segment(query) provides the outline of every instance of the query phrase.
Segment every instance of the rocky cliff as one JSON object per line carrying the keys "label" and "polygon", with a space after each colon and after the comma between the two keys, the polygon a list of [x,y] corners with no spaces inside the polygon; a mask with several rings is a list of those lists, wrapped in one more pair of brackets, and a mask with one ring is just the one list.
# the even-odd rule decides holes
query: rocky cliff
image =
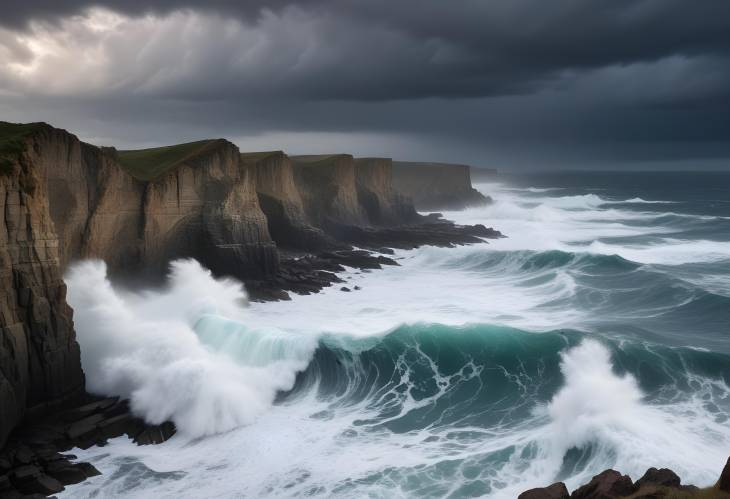
{"label": "rocky cliff", "polygon": [[234,275],[243,279],[272,275],[278,270],[278,256],[259,203],[252,170],[241,164],[237,147],[225,140],[207,141],[193,146],[126,152],[100,148],[83,143],[70,133],[42,124],[19,125],[0,123],[0,271],[3,292],[0,296],[0,446],[23,415],[37,413],[83,394],[84,384],[73,327],[72,312],[65,300],[65,286],[61,277],[67,265],[75,259],[90,257],[104,258],[112,272],[163,272],[170,258],[195,257],[218,274]]}
{"label": "rocky cliff", "polygon": [[[77,398],[83,393],[84,381],[72,320],[72,312],[65,299],[66,289],[62,279],[62,257],[66,244],[60,242],[50,210],[49,179],[46,170],[35,166],[35,156],[40,153],[41,142],[35,141],[34,137],[41,137],[41,141],[52,140],[55,132],[47,126],[34,125],[8,130],[8,125],[0,124],[0,196],[0,286],[2,290],[0,297],[0,448],[4,443],[11,429],[27,414],[34,415]],[[68,152],[58,148],[57,153]]]}
{"label": "rocky cliff", "polygon": [[315,225],[324,229],[329,232],[336,232],[338,226],[343,224],[362,225],[369,223],[367,214],[359,202],[357,193],[356,172],[354,159],[351,155],[343,154],[334,155],[293,156],[294,178],[302,197],[304,208],[309,221]]}
{"label": "rocky cliff", "polygon": [[[174,162],[163,172],[145,183],[143,198],[130,201],[142,206],[140,260],[140,264],[150,268],[164,270],[171,258],[193,257],[218,274],[232,275],[242,279],[274,274],[278,266],[276,248],[269,234],[266,218],[259,205],[252,170],[241,165],[238,148],[227,140],[217,140],[206,143],[202,148]],[[121,152],[118,157],[129,170],[133,163]]]}
{"label": "rocky cliff", "polygon": [[294,170],[290,158],[281,151],[244,153],[239,156],[243,165],[252,172],[259,203],[266,217],[270,234],[279,247],[312,250],[331,246],[333,242],[326,236],[322,230],[314,227],[306,214],[303,200],[294,177]]}
{"label": "rocky cliff", "polygon": [[407,162],[398,161],[393,163],[393,184],[396,189],[410,198],[418,211],[456,210],[488,203],[490,200],[472,187],[469,166],[456,164]]}
{"label": "rocky cliff", "polygon": [[393,161],[389,158],[356,158],[355,164],[357,197],[360,205],[367,215],[369,222],[373,225],[394,225],[417,221],[419,217],[411,201],[395,189],[393,183]]}
{"label": "rocky cliff", "polygon": [[[477,242],[500,233],[482,226],[459,226],[439,218],[418,216],[412,204],[393,187],[392,160],[381,158],[354,159],[350,154],[289,157],[280,151],[242,154],[235,145],[221,138],[135,151],[119,151],[83,143],[70,133],[44,124],[19,125],[0,122],[0,277],[3,292],[0,296],[0,447],[10,431],[26,414],[38,414],[84,395],[84,379],[73,329],[72,312],[66,303],[63,272],[73,260],[92,257],[105,260],[112,275],[135,278],[162,276],[171,258],[194,257],[218,275],[230,275],[245,281],[253,299],[287,299],[286,291],[309,293],[340,281],[336,274],[346,266],[372,269],[397,263],[391,259],[351,248],[350,244],[385,251],[385,247],[409,248],[424,244],[444,246]],[[280,253],[279,246],[295,251]]]}

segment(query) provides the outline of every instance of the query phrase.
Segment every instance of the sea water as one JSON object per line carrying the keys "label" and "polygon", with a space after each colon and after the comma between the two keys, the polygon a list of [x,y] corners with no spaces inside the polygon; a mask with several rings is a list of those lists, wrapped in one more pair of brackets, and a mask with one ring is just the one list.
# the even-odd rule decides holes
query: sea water
{"label": "sea water", "polygon": [[507,176],[477,187],[494,199],[493,205],[444,214],[460,223],[484,223],[509,237],[469,246],[395,251],[399,266],[370,272],[350,269],[342,276],[355,291],[344,293],[337,286],[289,301],[248,304],[241,283],[215,279],[194,260],[174,261],[165,289],[129,290],[110,284],[102,261],[80,262],[66,276],[89,390],[130,398],[134,412],[152,423],[174,420],[179,432],[163,445],[138,447],[123,436],[102,447],[73,451],[82,460],[92,462],[103,474],[67,489],[60,497],[196,498],[201,497],[516,497],[521,490],[562,480],[572,489],[609,466],[637,478],[650,466],[672,468],[688,483],[707,486],[716,480],[730,449],[730,173],[627,173],[605,172]]}

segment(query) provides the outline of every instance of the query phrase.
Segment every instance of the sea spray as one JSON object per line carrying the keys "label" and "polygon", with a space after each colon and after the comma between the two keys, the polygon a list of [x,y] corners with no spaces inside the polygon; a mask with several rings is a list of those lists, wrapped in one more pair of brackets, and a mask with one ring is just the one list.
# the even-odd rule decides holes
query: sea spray
{"label": "sea spray", "polygon": [[[82,364],[87,377],[87,387],[91,392],[130,398],[132,411],[154,425],[172,419],[182,436],[197,437],[225,431],[251,422],[271,405],[277,392],[292,387],[297,372],[305,368],[316,344],[316,338],[294,337],[279,333],[251,332],[244,326],[246,295],[241,284],[231,280],[216,280],[194,260],[173,261],[167,286],[163,290],[126,293],[115,289],[107,279],[105,263],[98,261],[86,261],[72,267],[67,277],[70,303],[74,306],[76,329],[82,348]],[[288,341],[291,345],[286,356],[271,347],[272,343],[280,346]],[[207,332],[212,329],[226,332],[225,342]],[[234,341],[249,347],[236,352],[228,348]]]}

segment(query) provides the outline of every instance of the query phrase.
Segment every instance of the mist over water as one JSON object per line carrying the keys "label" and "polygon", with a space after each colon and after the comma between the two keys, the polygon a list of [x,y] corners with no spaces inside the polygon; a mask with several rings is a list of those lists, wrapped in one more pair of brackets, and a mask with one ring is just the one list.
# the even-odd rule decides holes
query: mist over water
{"label": "mist over water", "polygon": [[215,279],[195,261],[174,261],[166,289],[125,291],[108,282],[103,262],[82,262],[66,276],[90,391],[131,398],[133,410],[153,423],[173,419],[181,432],[163,445],[138,447],[122,437],[103,448],[73,451],[105,474],[69,488],[64,497],[297,497],[515,497],[522,490],[564,479],[571,489],[609,466],[638,478],[648,466],[671,467],[687,482],[705,486],[716,480],[730,445],[730,191],[719,189],[713,176],[704,188],[696,175],[647,178],[641,175],[519,178],[478,187],[496,200],[493,205],[444,215],[461,223],[485,223],[510,237],[458,248],[423,248],[395,253],[401,266],[370,272],[350,270],[342,277],[363,289],[345,294],[336,287],[286,302],[248,304],[240,283]]}

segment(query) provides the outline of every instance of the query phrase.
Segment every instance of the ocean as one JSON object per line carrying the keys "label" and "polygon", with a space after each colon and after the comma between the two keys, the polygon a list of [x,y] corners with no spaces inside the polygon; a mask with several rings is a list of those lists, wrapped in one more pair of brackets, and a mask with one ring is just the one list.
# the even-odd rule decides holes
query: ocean
{"label": "ocean", "polygon": [[707,486],[715,482],[730,452],[730,172],[567,172],[500,176],[476,188],[495,199],[493,205],[443,214],[459,223],[482,223],[502,231],[508,237],[470,246],[395,251],[399,265],[369,272],[351,269],[342,276],[352,293],[333,287],[316,294],[273,303],[248,303],[239,282],[215,279],[195,261],[175,261],[165,289],[128,290],[110,284],[102,261],[80,262],[66,277],[89,389],[97,393],[130,397],[134,411],[152,423],[173,419],[179,432],[162,445],[139,447],[122,437],[105,446],[72,451],[79,459],[93,463],[103,474],[69,488],[58,497],[200,498],[269,497],[452,497],[515,498],[522,490],[563,480],[571,490],[608,467],[639,478],[648,467],[670,467],[688,483]]}

